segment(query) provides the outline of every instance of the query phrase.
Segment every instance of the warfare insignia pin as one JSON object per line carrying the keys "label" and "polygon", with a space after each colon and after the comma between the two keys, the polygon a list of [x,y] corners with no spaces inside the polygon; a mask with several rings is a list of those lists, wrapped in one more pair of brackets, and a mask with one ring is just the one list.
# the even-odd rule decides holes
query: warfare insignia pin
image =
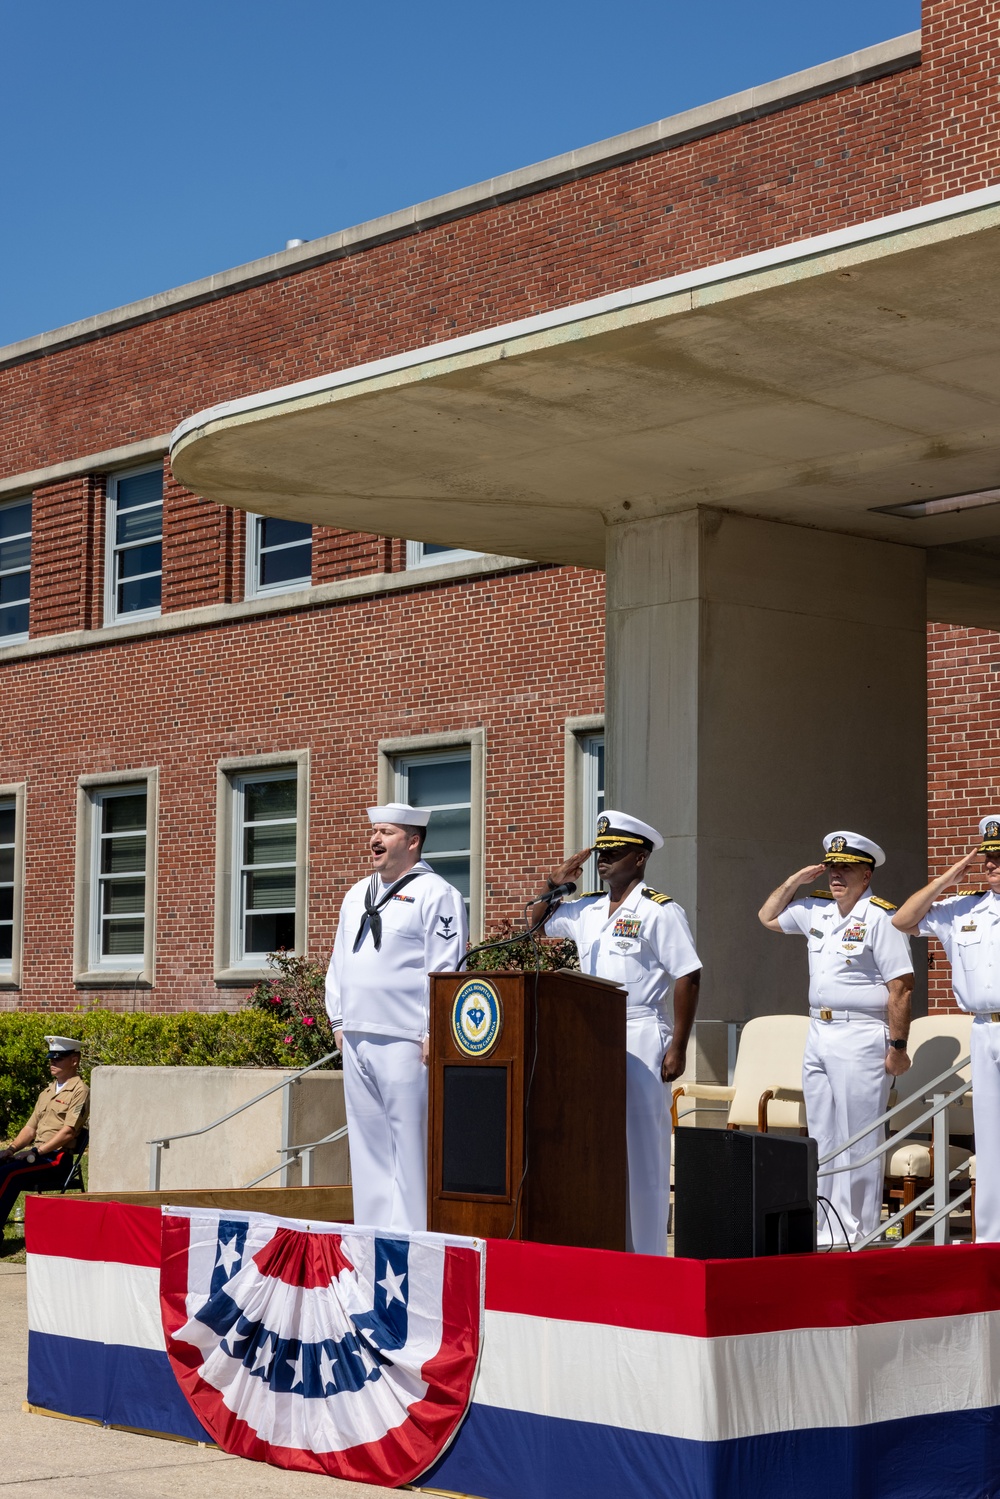
{"label": "warfare insignia pin", "polygon": [[457,1048],[464,1055],[478,1058],[489,1054],[499,1039],[503,1022],[503,1009],[498,991],[487,981],[477,978],[468,980],[459,987],[453,999],[451,1018],[452,1037]]}

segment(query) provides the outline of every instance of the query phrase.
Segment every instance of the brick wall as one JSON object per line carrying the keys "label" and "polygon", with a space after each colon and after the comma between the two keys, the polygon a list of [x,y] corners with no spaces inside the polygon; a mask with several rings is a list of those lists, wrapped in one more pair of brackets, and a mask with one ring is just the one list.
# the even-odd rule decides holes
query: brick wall
{"label": "brick wall", "polygon": [[[601,711],[603,699],[603,578],[583,571],[542,567],[445,588],[416,586],[411,592],[257,619],[251,629],[235,624],[9,664],[4,669],[5,711],[0,728],[0,783],[27,781],[24,965],[21,1005],[70,1008],[101,993],[75,990],[71,979],[77,776],[159,766],[157,980],[153,993],[110,992],[111,1004],[165,1009],[233,1004],[245,992],[217,988],[213,979],[216,764],[219,758],[311,749],[309,952],[327,956],[340,898],[367,867],[367,825],[363,809],[376,797],[378,739],[482,727],[486,730],[487,925],[518,911],[536,880],[562,858],[564,719]],[[536,641],[544,626],[548,665],[537,670]]]}

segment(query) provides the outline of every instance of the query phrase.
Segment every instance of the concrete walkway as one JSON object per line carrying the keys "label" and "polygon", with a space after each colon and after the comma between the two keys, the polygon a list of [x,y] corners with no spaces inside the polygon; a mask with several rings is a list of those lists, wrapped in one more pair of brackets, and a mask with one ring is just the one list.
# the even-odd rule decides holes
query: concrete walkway
{"label": "concrete walkway", "polygon": [[77,1499],[231,1499],[385,1499],[399,1491],[284,1471],[190,1444],[139,1436],[69,1420],[54,1419],[23,1412],[27,1363],[26,1267],[0,1264],[0,1439],[0,1495],[16,1499],[51,1499],[68,1488]]}

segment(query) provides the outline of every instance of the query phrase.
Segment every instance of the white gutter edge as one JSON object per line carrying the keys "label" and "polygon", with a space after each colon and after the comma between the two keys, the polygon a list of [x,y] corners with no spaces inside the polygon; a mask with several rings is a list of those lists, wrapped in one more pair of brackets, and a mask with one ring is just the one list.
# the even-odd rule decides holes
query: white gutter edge
{"label": "white gutter edge", "polygon": [[480,349],[739,277],[974,212],[1000,203],[999,184],[751,254],[506,323],[263,392],[214,405],[183,420],[170,435],[171,454],[193,432],[209,424]]}

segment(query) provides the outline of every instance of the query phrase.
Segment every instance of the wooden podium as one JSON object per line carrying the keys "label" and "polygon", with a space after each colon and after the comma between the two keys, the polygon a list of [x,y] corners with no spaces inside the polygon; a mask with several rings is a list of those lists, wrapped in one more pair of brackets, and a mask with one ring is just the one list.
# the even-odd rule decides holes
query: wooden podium
{"label": "wooden podium", "polygon": [[627,1208],[625,992],[605,981],[562,970],[540,973],[437,973],[430,976],[430,1025],[428,1223],[435,1231],[619,1250],[625,1249]]}

